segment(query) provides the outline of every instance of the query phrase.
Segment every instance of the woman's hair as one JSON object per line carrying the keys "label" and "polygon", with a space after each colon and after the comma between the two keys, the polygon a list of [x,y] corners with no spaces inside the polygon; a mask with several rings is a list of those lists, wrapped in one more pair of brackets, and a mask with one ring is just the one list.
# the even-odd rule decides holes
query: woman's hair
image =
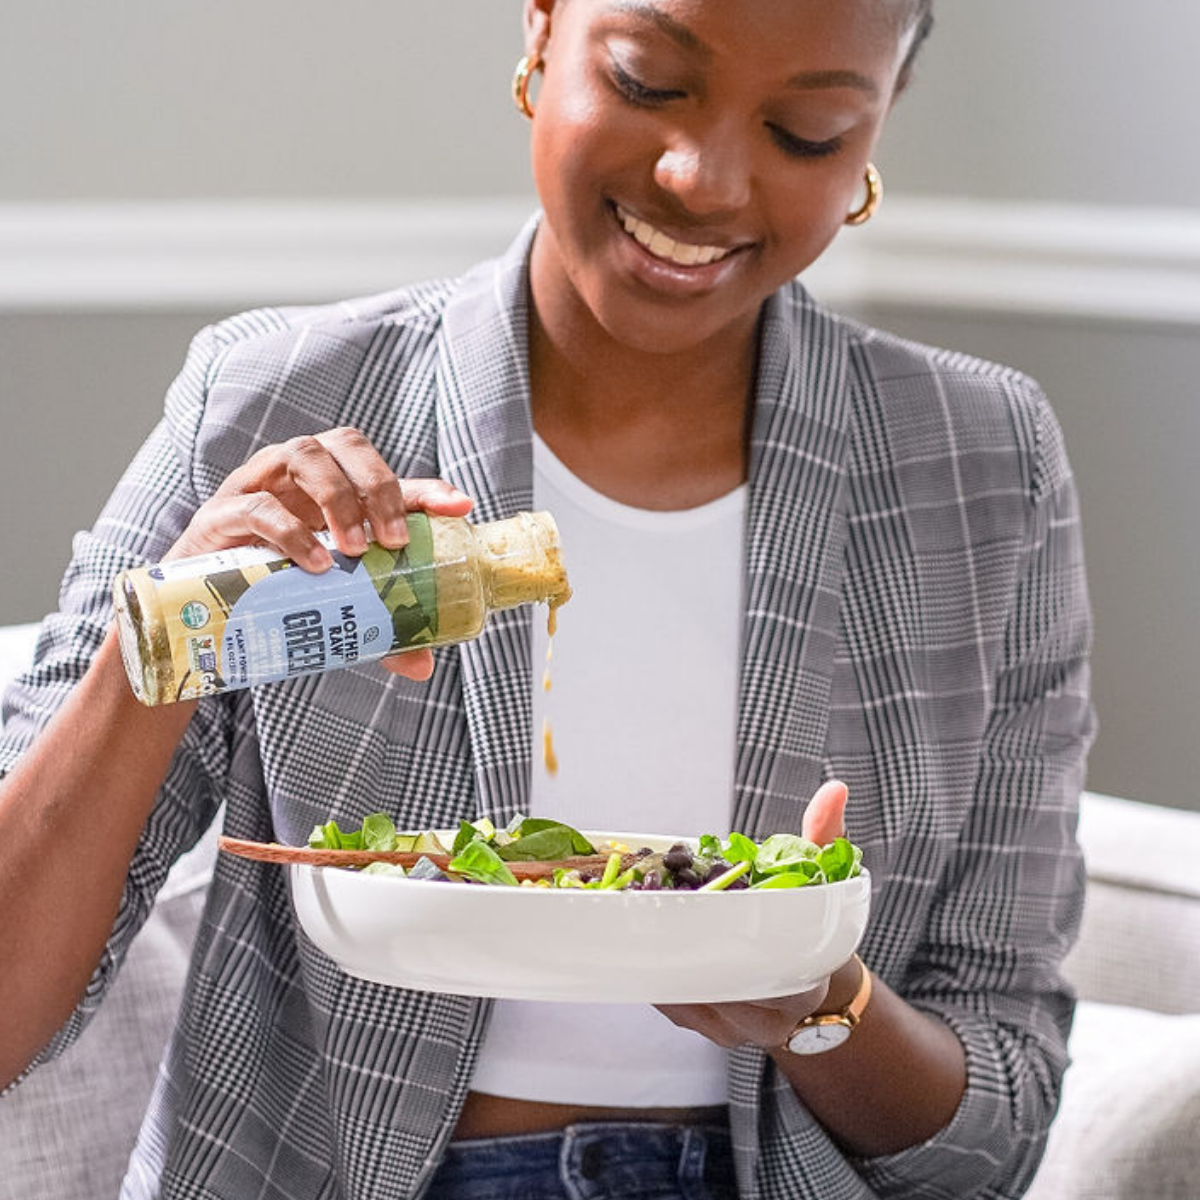
{"label": "woman's hair", "polygon": [[[918,51],[931,32],[934,24],[933,9],[933,0],[903,0],[904,19],[912,22],[915,27],[915,32],[908,53],[899,73],[899,85],[902,89],[909,80]],[[559,6],[564,6],[568,0],[558,0]]]}
{"label": "woman's hair", "polygon": [[907,0],[907,5],[915,31],[908,53],[899,73],[899,87],[904,87],[909,80],[918,51],[931,32],[934,24],[933,9],[933,0]]}

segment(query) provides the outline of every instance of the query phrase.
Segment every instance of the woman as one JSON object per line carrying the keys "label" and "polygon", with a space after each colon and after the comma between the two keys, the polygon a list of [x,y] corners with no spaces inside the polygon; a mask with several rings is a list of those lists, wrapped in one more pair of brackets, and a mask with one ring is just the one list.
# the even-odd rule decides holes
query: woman
{"label": "woman", "polygon": [[[228,833],[296,842],[331,814],[349,822],[386,803],[411,828],[546,810],[587,825],[707,829],[795,830],[824,841],[848,825],[871,865],[876,895],[862,954],[811,991],[766,1002],[645,1009],[530,1007],[385,989],[343,976],[295,931],[280,871],[231,860],[219,862],[178,1027],[126,1183],[127,1196],[803,1196],[1018,1195],[1032,1176],[1057,1099],[1072,1003],[1057,969],[1077,926],[1083,888],[1073,820],[1092,720],[1087,698],[1088,615],[1072,483],[1055,422],[1034,384],[1012,371],[897,340],[826,313],[794,281],[847,222],[869,216],[879,196],[870,156],[929,22],[920,0],[525,0],[525,51],[513,93],[531,123],[534,174],[544,210],[503,258],[462,278],[329,308],[248,313],[202,333],[168,398],[166,415],[75,556],[34,672],[12,693],[0,806],[0,908],[12,933],[0,954],[0,1079],[64,1048],[99,1001],[170,865],[225,803]],[[188,706],[144,711],[131,700],[108,624],[110,578],[125,565],[260,539],[319,571],[331,561],[311,532],[327,524],[343,552],[362,552],[364,519],[386,545],[403,545],[406,509],[493,518],[537,503],[559,516],[577,595],[556,648],[555,711],[563,763],[586,762],[569,788],[532,768],[537,647],[527,614],[501,614],[481,640],[433,659],[427,653]],[[811,1015],[841,1016],[850,1036],[828,1053],[804,1053]]]}

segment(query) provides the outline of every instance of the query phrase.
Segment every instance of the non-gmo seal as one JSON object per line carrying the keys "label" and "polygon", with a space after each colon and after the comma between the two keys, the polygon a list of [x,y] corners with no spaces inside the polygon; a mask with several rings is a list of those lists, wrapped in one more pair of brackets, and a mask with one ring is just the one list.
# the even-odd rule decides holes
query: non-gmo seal
{"label": "non-gmo seal", "polygon": [[191,601],[184,605],[180,612],[180,619],[185,626],[190,629],[199,629],[206,625],[209,619],[210,611],[207,605],[199,601]]}

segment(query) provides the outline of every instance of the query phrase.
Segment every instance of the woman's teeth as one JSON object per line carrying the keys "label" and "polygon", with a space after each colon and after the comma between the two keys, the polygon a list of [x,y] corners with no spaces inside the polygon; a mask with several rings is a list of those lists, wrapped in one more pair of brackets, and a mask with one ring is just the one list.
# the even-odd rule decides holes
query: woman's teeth
{"label": "woman's teeth", "polygon": [[689,266],[710,264],[726,257],[732,252],[728,248],[698,245],[677,241],[645,222],[617,207],[617,215],[625,231],[654,256],[677,265]]}

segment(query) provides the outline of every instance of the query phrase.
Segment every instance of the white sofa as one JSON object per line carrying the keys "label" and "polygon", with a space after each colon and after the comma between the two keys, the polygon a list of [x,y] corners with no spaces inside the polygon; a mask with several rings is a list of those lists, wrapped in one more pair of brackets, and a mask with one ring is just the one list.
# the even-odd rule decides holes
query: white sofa
{"label": "white sofa", "polygon": [[[1089,862],[1088,902],[1081,937],[1066,966],[1081,996],[1061,1107],[1042,1168],[1028,1195],[1036,1200],[1196,1200],[1200,1195],[1200,814],[1100,796],[1084,797],[1079,833]],[[123,1170],[174,1014],[213,853],[213,837],[177,865],[106,1004],[79,1042],[61,1059],[42,1068],[0,1101],[0,1200],[100,1200],[117,1195]],[[0,628],[0,685],[29,660],[34,627]]]}

